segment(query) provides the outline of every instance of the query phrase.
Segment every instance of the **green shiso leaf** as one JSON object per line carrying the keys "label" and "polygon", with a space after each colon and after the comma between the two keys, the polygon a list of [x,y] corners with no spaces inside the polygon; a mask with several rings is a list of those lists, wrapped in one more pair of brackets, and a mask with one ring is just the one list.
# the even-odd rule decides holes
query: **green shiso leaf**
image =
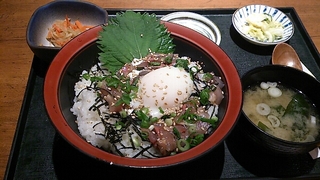
{"label": "green shiso leaf", "polygon": [[97,42],[98,46],[101,51],[99,54],[99,59],[103,66],[105,66],[110,72],[114,72],[120,69],[125,63],[129,63],[135,58],[142,58],[146,56],[150,53],[173,53],[175,46],[173,43],[173,39],[167,29],[154,14],[143,13],[143,14],[130,11],[117,13],[115,18],[110,19],[107,25],[103,27]]}

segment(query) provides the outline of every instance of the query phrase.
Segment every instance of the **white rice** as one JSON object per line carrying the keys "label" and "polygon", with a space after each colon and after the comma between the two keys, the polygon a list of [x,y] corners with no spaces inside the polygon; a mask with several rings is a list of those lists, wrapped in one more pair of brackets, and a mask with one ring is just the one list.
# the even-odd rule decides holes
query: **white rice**
{"label": "white rice", "polygon": [[[105,130],[105,126],[101,123],[101,119],[97,111],[89,110],[94,104],[97,97],[97,92],[92,89],[87,89],[86,87],[90,86],[91,82],[92,81],[81,78],[75,85],[74,88],[75,93],[74,104],[70,111],[77,117],[76,121],[78,125],[78,129],[83,138],[88,142],[97,147],[113,153],[118,154],[113,145],[102,134]],[[141,146],[134,149],[132,148],[123,148],[119,142],[115,144],[118,149],[122,148],[121,152],[124,156],[128,157],[147,158],[152,158],[153,156],[149,154],[151,153],[155,155],[160,156],[153,147],[149,149],[149,152],[145,152],[137,156],[136,155],[141,152],[142,148],[141,147],[145,148],[151,145],[150,142],[145,141],[141,141]],[[140,138],[138,134],[130,127],[127,132],[123,134],[121,143],[126,147],[132,147],[129,132],[131,135],[131,137]],[[100,106],[100,112],[104,113],[108,113],[108,106]],[[118,119],[111,119],[111,124],[115,124]],[[92,71],[96,72],[97,69],[95,65],[91,70]],[[89,73],[84,70],[82,74]]]}

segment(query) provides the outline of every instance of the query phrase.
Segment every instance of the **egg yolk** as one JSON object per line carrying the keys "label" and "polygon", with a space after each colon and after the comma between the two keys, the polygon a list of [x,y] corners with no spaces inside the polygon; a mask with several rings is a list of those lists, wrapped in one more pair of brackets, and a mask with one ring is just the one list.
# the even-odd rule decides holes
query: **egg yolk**
{"label": "egg yolk", "polygon": [[152,71],[144,76],[140,78],[138,85],[139,86],[138,95],[140,102],[144,107],[148,107],[150,111],[150,115],[154,117],[161,117],[160,108],[165,112],[172,112],[178,109],[180,109],[180,105],[189,98],[193,90],[194,85],[189,73],[184,70],[183,68],[179,68],[171,66],[160,68]]}

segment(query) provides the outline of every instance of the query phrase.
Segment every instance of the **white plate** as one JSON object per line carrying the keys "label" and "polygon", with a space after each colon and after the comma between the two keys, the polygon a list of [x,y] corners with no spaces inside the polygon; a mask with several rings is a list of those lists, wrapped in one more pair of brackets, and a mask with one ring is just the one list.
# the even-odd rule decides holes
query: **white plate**
{"label": "white plate", "polygon": [[[275,8],[265,5],[249,5],[238,9],[233,13],[232,20],[233,25],[238,33],[248,41],[254,44],[259,45],[265,46],[270,45],[276,45],[276,44],[288,41],[293,35],[294,33],[294,27],[292,22],[290,18],[285,14],[279,10]],[[254,38],[243,32],[242,31],[242,27],[246,24],[246,20],[248,16],[252,14],[253,13],[257,13],[268,14],[272,16],[273,20],[279,22],[283,25],[284,29],[284,34],[282,39],[276,40],[273,42],[265,42],[259,41]]]}
{"label": "white plate", "polygon": [[166,15],[161,18],[162,21],[166,21],[182,25],[191,29],[192,29],[205,36],[214,42],[218,45],[220,44],[221,40],[221,34],[219,28],[209,19],[199,14],[191,12],[175,12]]}

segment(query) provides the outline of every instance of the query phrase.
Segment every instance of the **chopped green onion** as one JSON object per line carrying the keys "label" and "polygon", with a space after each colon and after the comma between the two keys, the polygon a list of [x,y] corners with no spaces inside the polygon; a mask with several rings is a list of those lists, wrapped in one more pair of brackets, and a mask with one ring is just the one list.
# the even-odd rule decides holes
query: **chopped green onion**
{"label": "chopped green onion", "polygon": [[196,131],[196,126],[194,125],[190,125],[188,129],[189,132],[191,133],[195,133]]}
{"label": "chopped green onion", "polygon": [[156,117],[151,117],[150,120],[150,125],[158,121],[158,118]]}
{"label": "chopped green onion", "polygon": [[148,132],[144,131],[142,131],[141,134],[141,138],[144,140],[148,140],[148,136],[149,136]]}
{"label": "chopped green onion", "polygon": [[196,137],[190,138],[190,136],[187,138],[189,139],[187,139],[190,145],[190,147],[194,147],[201,143],[202,141],[203,143],[204,138],[204,134],[197,134],[199,135],[194,136]]}
{"label": "chopped green onion", "polygon": [[261,115],[266,115],[270,114],[271,110],[270,106],[264,103],[260,103],[256,105],[256,111]]}
{"label": "chopped green onion", "polygon": [[160,107],[159,108],[160,113],[164,114],[164,110]]}
{"label": "chopped green onion", "polygon": [[203,105],[207,105],[209,102],[210,94],[210,90],[206,88],[207,89],[203,89],[200,93],[200,103]]}
{"label": "chopped green onion", "polygon": [[131,99],[129,94],[123,93],[121,97],[115,104],[115,106],[118,106],[122,104],[126,104],[129,105],[131,101]]}
{"label": "chopped green onion", "polygon": [[116,130],[119,130],[123,127],[119,124],[116,125]]}
{"label": "chopped green onion", "polygon": [[121,118],[126,118],[127,116],[127,112],[125,110],[121,110],[119,113]]}
{"label": "chopped green onion", "polygon": [[183,152],[189,150],[190,149],[190,145],[189,142],[183,139],[179,139],[177,142],[177,146],[179,151]]}
{"label": "chopped green onion", "polygon": [[140,140],[139,136],[135,136],[131,138],[133,139],[132,140],[134,147],[139,147],[141,144],[141,138]]}
{"label": "chopped green onion", "polygon": [[260,121],[258,123],[258,127],[264,131],[268,130],[269,129],[268,126],[267,126],[263,123]]}
{"label": "chopped green onion", "polygon": [[204,73],[203,77],[202,78],[204,81],[208,81],[212,80],[214,76],[210,73]]}
{"label": "chopped green onion", "polygon": [[175,66],[178,67],[184,68],[186,71],[188,68],[189,61],[184,59],[177,59],[176,62]]}
{"label": "chopped green onion", "polygon": [[190,68],[191,72],[196,73],[200,70],[195,66],[193,66]]}
{"label": "chopped green onion", "polygon": [[218,121],[218,117],[214,116],[210,118],[205,118],[198,116],[198,119],[201,121],[209,123],[213,126],[215,126]]}
{"label": "chopped green onion", "polygon": [[260,85],[261,88],[265,90],[269,88],[269,84],[265,82],[261,82]]}
{"label": "chopped green onion", "polygon": [[82,75],[83,78],[87,80],[91,79],[90,78],[90,77],[89,73],[86,73]]}
{"label": "chopped green onion", "polygon": [[142,109],[135,111],[135,115],[136,113],[137,118],[141,120],[140,126],[143,128],[148,128],[150,125],[149,121],[149,117],[142,111]]}
{"label": "chopped green onion", "polygon": [[282,92],[279,88],[275,87],[271,87],[267,90],[269,95],[273,97],[280,97],[282,94]]}
{"label": "chopped green onion", "polygon": [[165,122],[167,126],[171,126],[173,124],[173,120],[172,122],[173,118],[168,118],[164,120],[166,121]]}
{"label": "chopped green onion", "polygon": [[273,115],[269,115],[268,117],[267,115],[267,118],[270,122],[273,127],[279,127],[280,125],[280,120],[278,119],[279,118]]}
{"label": "chopped green onion", "polygon": [[144,107],[140,109],[144,114],[148,114],[149,112],[149,108],[145,107]]}
{"label": "chopped green onion", "polygon": [[170,156],[178,154],[174,151],[173,150],[170,154]]}
{"label": "chopped green onion", "polygon": [[162,61],[166,64],[171,64],[172,63],[173,55],[174,54],[168,54],[168,56],[164,57]]}
{"label": "chopped green onion", "polygon": [[122,122],[120,121],[116,123],[115,126],[116,130],[121,130],[122,127],[125,127],[125,124]]}
{"label": "chopped green onion", "polygon": [[180,133],[176,127],[174,127],[173,130],[174,135],[179,139],[181,138]]}
{"label": "chopped green onion", "polygon": [[107,76],[106,78],[106,82],[108,86],[108,87],[112,87],[116,88],[120,86],[121,84],[122,86],[122,83],[118,78],[117,76]]}
{"label": "chopped green onion", "polygon": [[152,66],[160,66],[161,64],[162,63],[157,61],[153,61],[148,63]]}
{"label": "chopped green onion", "polygon": [[156,117],[152,117],[147,115],[149,110],[148,108],[141,108],[140,110],[136,110],[135,113],[138,119],[141,120],[140,126],[143,128],[149,128],[150,126],[151,125],[158,121],[158,118]]}

